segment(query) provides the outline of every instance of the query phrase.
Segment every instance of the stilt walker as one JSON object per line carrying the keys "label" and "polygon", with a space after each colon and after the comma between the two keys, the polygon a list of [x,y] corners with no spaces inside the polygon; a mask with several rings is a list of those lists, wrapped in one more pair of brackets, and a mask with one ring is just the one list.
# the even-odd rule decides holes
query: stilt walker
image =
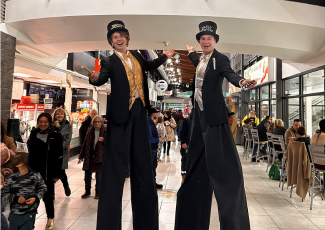
{"label": "stilt walker", "polygon": [[101,187],[99,197],[97,224],[97,230],[121,230],[122,201],[122,197],[125,179],[128,169],[130,164],[131,197],[133,216],[133,230],[158,230],[158,199],[152,167],[152,160],[147,113],[146,109],[150,108],[147,78],[145,71],[154,70],[164,63],[174,54],[174,50],[170,50],[166,52],[160,57],[152,61],[147,61],[142,58],[141,54],[135,51],[128,51],[127,48],[130,38],[129,33],[122,21],[111,21],[107,27],[108,31],[107,36],[108,41],[115,51],[113,55],[107,58],[101,59],[101,68],[99,76],[93,71],[88,74],[90,80],[90,84],[97,86],[101,86],[111,79],[111,95],[107,117],[109,122],[105,141],[106,143],[102,171]]}
{"label": "stilt walker", "polygon": [[200,23],[199,27],[200,31],[195,37],[201,46],[203,51],[201,58],[194,51],[195,47],[188,45],[189,57],[197,69],[193,81],[193,92],[192,103],[194,106],[194,114],[192,122],[192,133],[189,145],[188,156],[188,170],[183,184],[178,192],[177,199],[175,230],[209,230],[212,199],[213,191],[218,204],[220,227],[221,230],[250,230],[250,225],[245,193],[242,169],[237,151],[230,128],[228,121],[228,115],[222,91],[222,83],[224,78],[237,87],[246,86],[252,87],[256,84],[254,81],[246,80],[238,75],[231,69],[229,59],[214,48],[219,39],[219,35],[216,34],[217,26],[214,22],[209,21]]}

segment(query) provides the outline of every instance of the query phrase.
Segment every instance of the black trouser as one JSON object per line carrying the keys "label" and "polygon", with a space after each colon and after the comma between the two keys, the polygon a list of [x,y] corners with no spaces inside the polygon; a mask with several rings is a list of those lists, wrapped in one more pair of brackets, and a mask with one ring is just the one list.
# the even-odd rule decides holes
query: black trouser
{"label": "black trouser", "polygon": [[163,147],[164,145],[164,153],[166,153],[166,146],[167,148],[167,155],[169,155],[170,148],[171,144],[171,141],[166,141],[168,142],[164,142]]}
{"label": "black trouser", "polygon": [[60,179],[64,187],[65,187],[69,186],[68,182],[68,178],[66,174],[65,170],[64,168],[61,172],[61,178]]}
{"label": "black trouser", "polygon": [[188,153],[186,153],[186,149],[182,148],[181,149],[180,151],[182,156],[181,163],[181,167],[182,175],[186,173],[187,169],[187,159]]}
{"label": "black trouser", "polygon": [[[34,225],[36,216],[37,215],[37,211],[33,212],[32,212],[19,215],[11,213],[10,214],[8,219],[10,223],[9,226],[9,230],[29,230],[34,229]],[[4,229],[6,228],[2,228],[2,226],[1,225],[1,229]]]}
{"label": "black trouser", "polygon": [[152,163],[154,175],[154,178],[156,178],[156,169],[158,165],[157,156],[157,152],[153,152],[152,150]]}
{"label": "black trouser", "polygon": [[47,192],[44,194],[43,201],[45,205],[47,216],[48,219],[53,219],[54,217],[54,201],[53,199],[55,187],[55,183],[52,178],[51,179],[45,180],[45,184],[47,187]]}
{"label": "black trouser", "polygon": [[228,122],[220,125],[212,126],[208,125],[204,117],[204,112],[200,111],[197,102],[193,122],[191,142],[189,143],[188,162],[188,169],[185,180],[180,189],[177,196],[177,204],[176,213],[175,230],[209,230],[212,199],[213,191],[218,204],[219,219],[221,230],[250,230],[249,218],[244,187],[243,174],[239,158],[232,134]]}
{"label": "black trouser", "polygon": [[127,173],[129,163],[130,165],[131,199],[133,216],[133,230],[158,230],[158,197],[154,182],[154,178],[152,166],[152,157],[147,113],[140,99],[136,99],[130,111],[127,122],[123,124],[109,123],[107,131],[107,137],[105,138],[108,142],[105,151],[102,169],[102,173],[100,193],[98,211],[97,226],[97,230],[121,230],[122,197],[126,173]]}

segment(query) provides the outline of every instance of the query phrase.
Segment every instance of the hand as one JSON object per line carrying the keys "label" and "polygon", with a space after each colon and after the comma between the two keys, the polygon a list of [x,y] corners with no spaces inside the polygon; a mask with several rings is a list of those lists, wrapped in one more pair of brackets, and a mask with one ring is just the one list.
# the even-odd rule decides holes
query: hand
{"label": "hand", "polygon": [[99,136],[98,141],[103,142],[104,142],[104,137],[100,137]]}
{"label": "hand", "polygon": [[37,200],[35,199],[37,198],[33,197],[31,198],[27,200],[26,199],[26,204],[31,205]]}
{"label": "hand", "polygon": [[195,49],[197,46],[196,44],[194,47],[188,44],[186,45],[188,52],[196,51],[195,50]]}
{"label": "hand", "polygon": [[162,142],[162,138],[160,136],[159,141],[160,142]]}
{"label": "hand", "polygon": [[170,58],[174,55],[175,51],[175,49],[170,49],[167,51],[166,52],[164,48],[163,53],[164,54],[169,58]]}
{"label": "hand", "polygon": [[168,137],[166,137],[166,143],[168,141]]}
{"label": "hand", "polygon": [[88,76],[92,81],[96,81],[98,78],[98,76],[95,71],[90,71],[92,72],[88,72]]}
{"label": "hand", "polygon": [[83,159],[79,159],[78,162],[79,165],[82,161],[83,163]]}
{"label": "hand", "polygon": [[23,204],[27,201],[26,200],[23,196],[20,196],[18,200],[18,203]]}
{"label": "hand", "polygon": [[240,83],[243,85],[250,82],[255,82],[247,87],[247,88],[251,88],[255,86],[257,83],[255,80],[245,80]]}
{"label": "hand", "polygon": [[185,143],[180,146],[184,149],[188,149],[186,148],[188,147],[186,143]]}
{"label": "hand", "polygon": [[59,181],[59,178],[53,178],[54,183],[55,182]]}

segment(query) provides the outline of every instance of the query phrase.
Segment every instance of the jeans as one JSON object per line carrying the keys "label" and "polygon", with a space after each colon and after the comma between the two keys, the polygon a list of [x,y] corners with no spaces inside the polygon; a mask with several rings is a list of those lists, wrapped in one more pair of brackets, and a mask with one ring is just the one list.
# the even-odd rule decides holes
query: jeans
{"label": "jeans", "polygon": [[171,141],[166,141],[168,142],[164,142],[163,146],[164,144],[164,153],[166,153],[166,145],[167,147],[167,155],[169,155],[170,148],[171,144]]}
{"label": "jeans", "polygon": [[[91,188],[91,182],[92,176],[92,172],[86,171],[85,172],[85,188],[86,190],[90,190]],[[95,188],[98,192],[100,188],[101,178],[101,174],[100,172],[96,172],[96,183]]]}
{"label": "jeans", "polygon": [[[258,145],[259,144],[254,144],[253,155],[251,156],[256,156]],[[261,150],[266,151],[267,147],[267,144],[266,144],[262,145],[262,146]]]}

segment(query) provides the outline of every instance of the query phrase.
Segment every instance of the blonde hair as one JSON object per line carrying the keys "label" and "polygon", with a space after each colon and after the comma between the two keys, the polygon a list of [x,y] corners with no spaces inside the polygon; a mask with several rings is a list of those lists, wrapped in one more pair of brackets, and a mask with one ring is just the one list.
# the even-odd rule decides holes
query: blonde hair
{"label": "blonde hair", "polygon": [[104,123],[103,119],[100,115],[97,115],[92,119],[91,123],[93,127],[95,125],[93,124],[95,120],[95,119],[99,118],[101,122],[101,125],[105,124]]}
{"label": "blonde hair", "polygon": [[275,127],[282,127],[284,124],[282,120],[280,119],[276,119],[275,122]]}
{"label": "blonde hair", "polygon": [[155,123],[156,125],[162,123],[163,121],[163,117],[162,116],[158,116],[158,118],[157,118]]}
{"label": "blonde hair", "polygon": [[64,109],[60,108],[59,108],[55,110],[52,116],[53,117],[54,125],[54,126],[58,128],[59,127],[60,127],[59,121],[57,120],[56,120],[55,116],[58,114],[64,114],[64,116],[63,120],[67,120],[66,118],[66,114]]}

